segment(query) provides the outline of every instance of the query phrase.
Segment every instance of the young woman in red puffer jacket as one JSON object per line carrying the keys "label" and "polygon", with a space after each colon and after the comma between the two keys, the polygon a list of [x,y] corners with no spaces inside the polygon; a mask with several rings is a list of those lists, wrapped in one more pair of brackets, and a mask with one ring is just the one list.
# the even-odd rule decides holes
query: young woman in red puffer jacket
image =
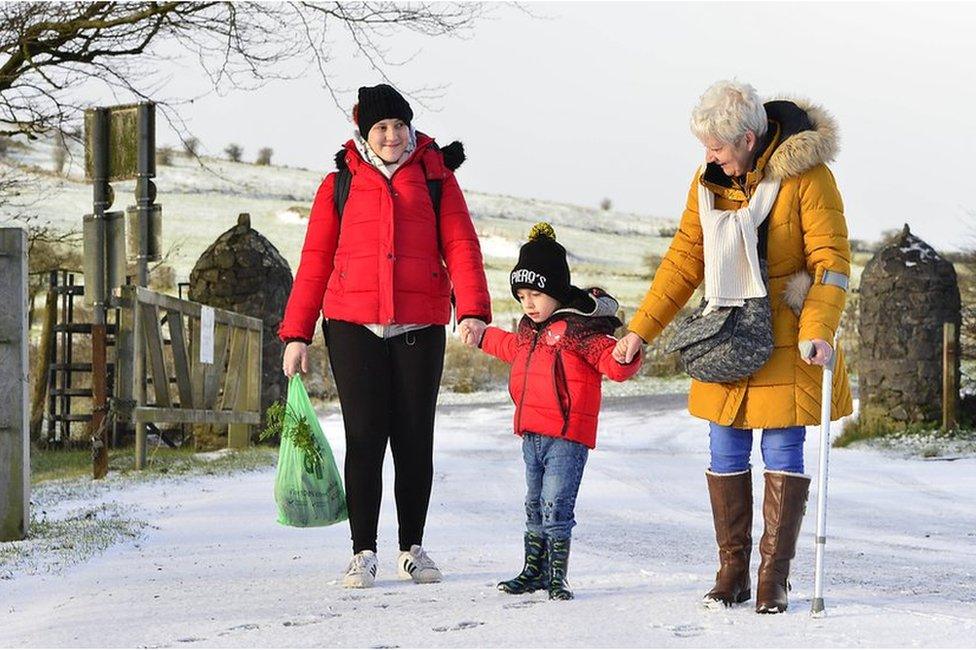
{"label": "young woman in red puffer jacket", "polygon": [[[460,142],[439,150],[432,139],[412,129],[412,108],[395,89],[385,84],[361,88],[354,116],[358,129],[336,158],[340,172],[327,175],[313,202],[301,260],[279,331],[280,338],[287,342],[282,365],[286,376],[307,371],[307,348],[320,315],[325,315],[324,333],[343,416],[346,442],[345,487],[354,554],[341,581],[344,587],[372,587],[377,571],[377,529],[381,502],[383,461],[389,444],[395,461],[395,492],[399,529],[398,577],[420,583],[439,582],[442,574],[421,546],[432,485],[434,417],[446,342],[445,324],[450,321],[452,289],[456,300],[456,315],[466,332],[482,333],[491,317],[490,300],[477,236],[453,171],[464,159]],[[340,214],[336,187],[340,176],[350,182]],[[435,209],[435,187],[440,189],[439,210]]]}
{"label": "young woman in red puffer jacket", "polygon": [[500,590],[516,594],[547,588],[551,599],[564,600],[574,597],[566,577],[575,502],[589,450],[595,446],[603,376],[622,382],[635,374],[641,366],[641,355],[635,356],[629,364],[620,364],[611,356],[617,341],[612,332],[622,324],[616,317],[617,301],[600,289],[581,290],[571,285],[565,249],[557,243],[551,225],[542,223],[534,227],[529,240],[520,250],[519,260],[510,277],[511,290],[525,313],[515,334],[493,327],[487,328],[479,344],[484,351],[512,365],[508,389],[515,404],[514,432],[521,437],[527,484],[526,506],[525,563],[522,571],[516,578],[497,584]]}

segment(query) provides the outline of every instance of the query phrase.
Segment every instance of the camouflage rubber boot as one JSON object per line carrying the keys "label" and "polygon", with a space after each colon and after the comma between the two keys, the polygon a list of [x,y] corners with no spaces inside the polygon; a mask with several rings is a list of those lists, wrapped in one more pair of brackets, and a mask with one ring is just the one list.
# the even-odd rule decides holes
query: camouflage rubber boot
{"label": "camouflage rubber boot", "polygon": [[570,538],[556,540],[548,539],[549,575],[548,591],[550,600],[568,600],[573,599],[574,595],[571,589],[567,578],[568,568],[568,561],[570,550]]}
{"label": "camouflage rubber boot", "polygon": [[524,566],[520,574],[512,579],[498,583],[498,589],[507,593],[514,594],[530,593],[539,590],[548,588],[548,567],[545,542],[544,536],[526,532],[524,536],[525,557]]}

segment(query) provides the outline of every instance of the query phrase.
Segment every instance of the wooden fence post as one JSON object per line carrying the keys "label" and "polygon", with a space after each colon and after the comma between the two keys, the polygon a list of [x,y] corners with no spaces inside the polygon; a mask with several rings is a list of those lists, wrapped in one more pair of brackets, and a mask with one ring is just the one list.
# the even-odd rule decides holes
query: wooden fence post
{"label": "wooden fence post", "polygon": [[956,367],[958,351],[956,341],[956,325],[947,321],[944,325],[943,359],[943,430],[950,430],[956,428],[957,418],[958,390],[956,372]]}
{"label": "wooden fence post", "polygon": [[21,228],[1,228],[0,233],[0,348],[0,542],[24,539],[27,534],[29,519],[30,473],[29,456],[30,442],[29,431],[27,285],[28,270],[26,233]]}

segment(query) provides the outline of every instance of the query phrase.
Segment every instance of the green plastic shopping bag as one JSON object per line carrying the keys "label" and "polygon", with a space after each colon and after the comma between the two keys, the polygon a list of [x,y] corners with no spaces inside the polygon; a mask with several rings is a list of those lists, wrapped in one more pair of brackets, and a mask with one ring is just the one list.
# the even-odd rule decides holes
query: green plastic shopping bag
{"label": "green plastic shopping bag", "polygon": [[299,527],[315,527],[332,525],[348,518],[344,488],[331,449],[324,435],[300,377],[296,374],[289,382],[287,402],[274,413],[269,409],[269,429],[280,427],[281,440],[274,491],[278,512],[278,522],[284,525]]}

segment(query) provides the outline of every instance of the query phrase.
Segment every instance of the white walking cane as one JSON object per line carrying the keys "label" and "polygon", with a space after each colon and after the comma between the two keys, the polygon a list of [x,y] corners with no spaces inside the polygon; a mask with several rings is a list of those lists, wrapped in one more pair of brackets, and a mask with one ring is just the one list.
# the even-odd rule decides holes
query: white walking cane
{"label": "white walking cane", "polygon": [[[811,612],[812,616],[820,617],[826,614],[823,596],[823,566],[826,537],[826,522],[828,459],[830,443],[830,432],[833,372],[835,367],[836,344],[834,344],[832,354],[823,368],[821,400],[821,429],[817,486],[818,493],[817,504],[817,516],[815,546],[815,581]],[[801,354],[805,359],[814,356],[815,350],[812,341],[800,341],[799,346]]]}

